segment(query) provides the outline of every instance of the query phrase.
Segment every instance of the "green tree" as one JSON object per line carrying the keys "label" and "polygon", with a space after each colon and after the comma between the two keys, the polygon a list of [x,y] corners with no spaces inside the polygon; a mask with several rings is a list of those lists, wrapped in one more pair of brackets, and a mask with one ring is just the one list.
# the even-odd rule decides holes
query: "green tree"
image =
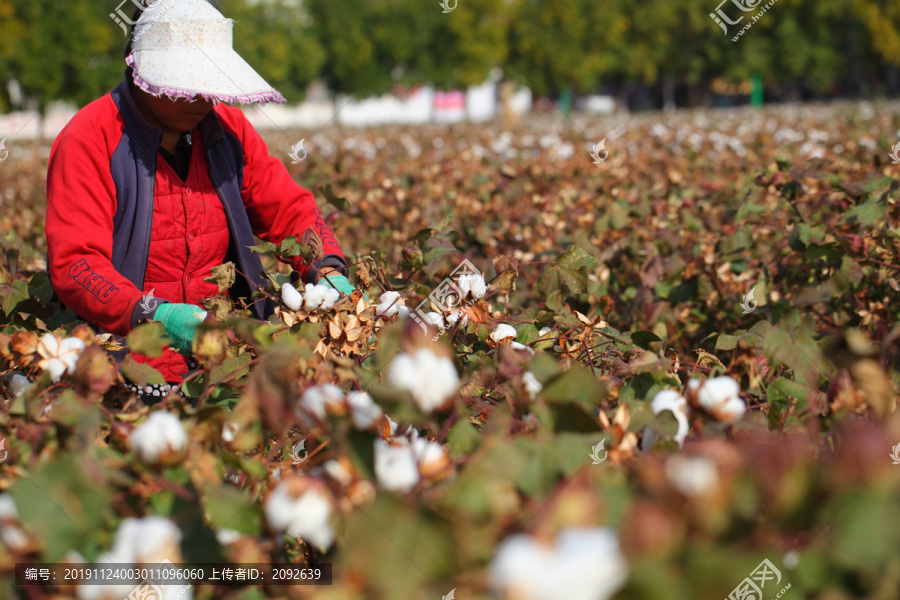
{"label": "green tree", "polygon": [[252,4],[244,0],[220,0],[220,6],[224,15],[235,20],[233,45],[236,51],[269,83],[285,95],[290,103],[301,100],[309,83],[317,77],[326,60],[325,50],[312,32],[312,20],[301,3],[266,0]]}

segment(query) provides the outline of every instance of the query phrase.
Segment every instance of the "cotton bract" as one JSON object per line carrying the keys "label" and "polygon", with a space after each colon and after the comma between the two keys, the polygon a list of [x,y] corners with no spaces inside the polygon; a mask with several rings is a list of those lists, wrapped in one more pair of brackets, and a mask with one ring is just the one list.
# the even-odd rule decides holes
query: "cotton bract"
{"label": "cotton bract", "polygon": [[459,379],[454,364],[450,358],[439,356],[427,348],[421,348],[412,355],[399,353],[390,364],[387,377],[389,383],[401,389],[408,390],[423,413],[428,414],[443,406],[454,396],[459,384]]}

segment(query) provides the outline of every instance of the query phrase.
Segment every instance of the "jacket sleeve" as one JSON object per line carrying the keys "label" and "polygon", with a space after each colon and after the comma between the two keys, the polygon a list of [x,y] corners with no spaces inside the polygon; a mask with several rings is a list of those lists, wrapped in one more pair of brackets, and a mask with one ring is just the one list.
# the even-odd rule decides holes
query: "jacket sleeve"
{"label": "jacket sleeve", "polygon": [[111,259],[113,240],[113,221],[116,208],[116,193],[110,169],[107,140],[82,120],[68,125],[54,143],[49,161],[47,185],[48,205],[45,229],[48,243],[48,268],[53,287],[62,302],[82,318],[99,327],[120,335],[128,334],[134,322],[133,315],[143,292],[114,269]]}
{"label": "jacket sleeve", "polygon": [[283,162],[270,155],[264,142],[243,114],[239,112],[244,159],[244,172],[242,194],[244,202],[254,233],[265,241],[280,243],[287,236],[294,235],[299,237],[311,226],[322,240],[324,258],[309,268],[298,260],[289,262],[293,269],[299,272],[304,281],[313,282],[317,279],[317,268],[328,266],[340,268],[347,274],[346,263],[340,246],[335,238],[334,231],[326,224],[311,192],[295,182],[288,172]]}

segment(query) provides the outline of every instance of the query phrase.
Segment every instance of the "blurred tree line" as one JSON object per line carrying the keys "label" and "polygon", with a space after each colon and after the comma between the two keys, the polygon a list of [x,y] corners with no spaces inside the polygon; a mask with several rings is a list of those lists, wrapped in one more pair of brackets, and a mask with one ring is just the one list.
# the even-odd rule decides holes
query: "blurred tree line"
{"label": "blurred tree line", "polygon": [[[736,43],[731,38],[741,26],[732,26],[727,37],[710,17],[720,0],[450,0],[457,8],[445,14],[437,0],[218,0],[223,14],[236,20],[234,43],[239,53],[292,102],[300,101],[309,83],[320,78],[334,91],[366,96],[385,92],[397,85],[432,83],[445,90],[484,82],[492,68],[501,66],[505,77],[532,88],[536,94],[554,96],[565,90],[576,93],[603,92],[626,96],[637,90],[657,101],[670,100],[692,105],[707,103],[711,80],[738,82],[760,74],[770,96],[898,94],[900,88],[900,2],[894,0],[780,0]],[[129,15],[136,0],[115,4],[113,0],[68,0],[64,3],[47,0],[0,0],[0,111],[9,110],[18,95],[9,82],[17,81],[22,94],[42,110],[50,100],[69,100],[83,104],[111,89],[122,77],[125,34],[109,15],[121,7]],[[729,1],[722,9],[741,15]],[[743,0],[751,6],[761,0]]]}

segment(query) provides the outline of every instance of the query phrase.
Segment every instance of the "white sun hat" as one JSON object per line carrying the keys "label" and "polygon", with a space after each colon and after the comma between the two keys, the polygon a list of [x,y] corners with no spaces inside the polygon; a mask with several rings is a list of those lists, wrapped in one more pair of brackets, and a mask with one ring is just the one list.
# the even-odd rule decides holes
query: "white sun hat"
{"label": "white sun hat", "polygon": [[232,45],[233,20],[225,18],[220,12],[205,0],[157,0],[145,9],[135,26],[132,43],[132,51],[125,61],[133,68],[134,84],[154,96],[166,95],[172,98],[192,98],[197,96],[228,103],[285,103],[284,97],[273,88],[234,51]]}

